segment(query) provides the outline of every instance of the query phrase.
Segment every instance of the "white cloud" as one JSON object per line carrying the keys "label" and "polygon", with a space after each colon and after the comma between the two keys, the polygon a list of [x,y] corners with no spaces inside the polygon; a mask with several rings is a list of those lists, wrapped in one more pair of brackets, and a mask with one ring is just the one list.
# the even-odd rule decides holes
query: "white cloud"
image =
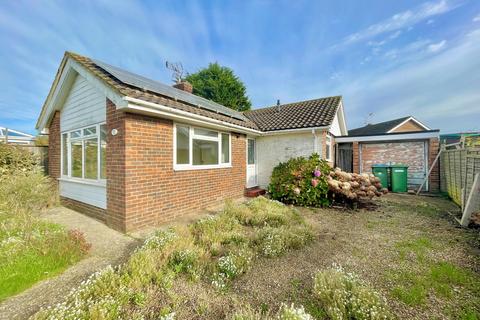
{"label": "white cloud", "polygon": [[444,49],[445,46],[447,41],[445,40],[443,40],[437,43],[431,44],[428,47],[428,51],[433,52],[437,52],[443,49]]}
{"label": "white cloud", "polygon": [[369,112],[375,112],[378,122],[410,114],[418,117],[432,127],[439,128],[444,132],[460,131],[467,128],[480,128],[477,120],[480,116],[479,102],[480,96],[478,89],[480,85],[480,62],[477,58],[480,54],[480,28],[454,40],[450,40],[451,44],[438,54],[433,56],[429,55],[390,70],[378,70],[363,75],[344,84],[334,90],[343,93],[349,123],[352,128],[361,125],[361,119]]}
{"label": "white cloud", "polygon": [[474,22],[480,22],[480,14],[476,16],[471,20]]}
{"label": "white cloud", "polygon": [[365,29],[347,36],[343,41],[342,44],[346,45],[373,38],[382,34],[395,31],[406,28],[411,29],[415,24],[435,16],[443,14],[452,10],[459,6],[459,4],[444,0],[433,2],[426,2],[412,9],[398,13],[387,19],[376,24],[371,25]]}
{"label": "white cloud", "polygon": [[433,19],[429,19],[426,23],[429,25],[434,23],[436,21]]}

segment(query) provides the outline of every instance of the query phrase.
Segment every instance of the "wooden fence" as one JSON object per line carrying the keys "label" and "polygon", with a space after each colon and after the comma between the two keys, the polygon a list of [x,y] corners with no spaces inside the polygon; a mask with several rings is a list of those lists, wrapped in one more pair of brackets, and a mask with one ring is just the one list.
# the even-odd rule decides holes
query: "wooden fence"
{"label": "wooden fence", "polygon": [[452,200],[464,209],[465,202],[468,197],[474,181],[475,174],[480,173],[480,148],[462,148],[464,149],[443,150],[440,161],[441,191],[448,193]]}

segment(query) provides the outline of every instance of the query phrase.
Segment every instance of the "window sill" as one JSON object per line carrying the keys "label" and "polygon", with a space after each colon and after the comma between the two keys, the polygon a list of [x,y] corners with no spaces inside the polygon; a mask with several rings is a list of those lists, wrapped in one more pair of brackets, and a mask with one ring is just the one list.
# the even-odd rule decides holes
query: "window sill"
{"label": "window sill", "polygon": [[62,181],[75,183],[89,185],[102,187],[106,187],[106,180],[103,181],[99,180],[91,180],[74,178],[62,177],[57,179],[58,181]]}
{"label": "window sill", "polygon": [[213,165],[193,166],[174,166],[174,171],[180,171],[199,170],[220,169],[222,169],[232,168],[232,164],[227,164],[225,165]]}

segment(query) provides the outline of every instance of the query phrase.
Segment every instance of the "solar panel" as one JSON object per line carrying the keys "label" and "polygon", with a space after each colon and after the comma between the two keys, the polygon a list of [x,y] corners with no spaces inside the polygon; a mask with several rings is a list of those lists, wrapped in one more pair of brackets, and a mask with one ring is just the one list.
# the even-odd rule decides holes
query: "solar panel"
{"label": "solar panel", "polygon": [[247,121],[247,118],[242,114],[219,104],[209,100],[172,87],[164,84],[133,73],[97,60],[92,59],[93,62],[116,78],[125,83],[143,90],[147,90],[179,100],[186,102],[207,110],[225,115],[243,121]]}

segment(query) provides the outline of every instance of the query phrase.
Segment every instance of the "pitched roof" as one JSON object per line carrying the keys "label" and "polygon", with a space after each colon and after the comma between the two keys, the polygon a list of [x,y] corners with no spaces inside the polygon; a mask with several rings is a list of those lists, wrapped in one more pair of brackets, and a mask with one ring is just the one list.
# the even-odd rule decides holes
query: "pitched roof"
{"label": "pitched roof", "polygon": [[173,108],[233,124],[252,129],[258,130],[256,124],[239,112],[232,110],[212,101],[203,98],[169,86],[154,80],[149,79],[121,69],[93,59],[70,52],[64,54],[80,64],[99,78],[113,89],[122,95],[143,100],[149,102],[160,104]]}
{"label": "pitched roof", "polygon": [[255,123],[261,131],[273,131],[291,129],[295,129],[327,126],[331,125],[342,100],[342,96],[329,97],[274,106],[270,107],[252,110],[244,112],[245,116]]}
{"label": "pitched roof", "polygon": [[389,131],[408,119],[412,117],[410,116],[400,118],[396,119],[375,124],[369,124],[363,127],[358,128],[354,129],[348,131],[349,136],[375,135],[380,134],[387,134]]}

